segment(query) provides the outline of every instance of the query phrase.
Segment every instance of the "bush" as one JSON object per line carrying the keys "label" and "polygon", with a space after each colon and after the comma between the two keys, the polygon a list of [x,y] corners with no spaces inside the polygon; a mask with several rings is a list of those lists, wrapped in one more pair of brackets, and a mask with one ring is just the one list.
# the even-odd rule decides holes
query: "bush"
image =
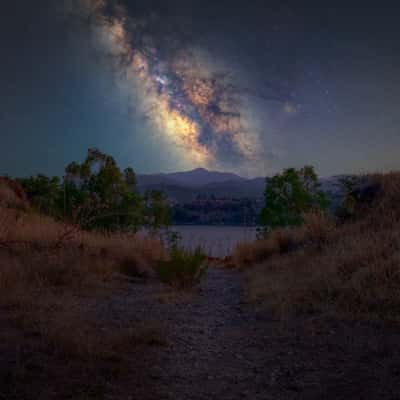
{"label": "bush", "polygon": [[190,289],[200,282],[207,270],[206,257],[203,251],[199,248],[193,251],[177,247],[171,249],[169,257],[167,260],[162,260],[157,263],[155,269],[161,281],[173,287],[181,290]]}

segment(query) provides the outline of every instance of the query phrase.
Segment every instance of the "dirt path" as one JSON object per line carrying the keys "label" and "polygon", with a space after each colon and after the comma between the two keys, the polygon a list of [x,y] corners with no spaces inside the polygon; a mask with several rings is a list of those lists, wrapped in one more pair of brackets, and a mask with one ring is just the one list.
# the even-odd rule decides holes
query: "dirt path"
{"label": "dirt path", "polygon": [[[399,399],[400,387],[400,327],[367,323],[341,322],[323,319],[319,316],[293,317],[285,321],[275,318],[267,310],[245,303],[241,287],[243,279],[238,271],[211,269],[199,289],[190,295],[180,295],[156,282],[133,282],[105,291],[104,295],[88,294],[79,300],[88,317],[99,323],[99,329],[118,330],[128,323],[145,327],[145,333],[139,331],[139,343],[130,344],[121,356],[124,362],[110,365],[102,372],[101,364],[94,374],[86,371],[84,362],[64,368],[64,361],[47,352],[47,348],[37,334],[27,334],[0,318],[0,399],[9,400],[57,399],[150,400],[226,400],[247,399],[252,400],[337,399]],[[11,380],[9,371],[15,363],[14,349],[18,349],[18,360],[22,357],[28,360]],[[154,325],[154,333],[147,328]]]}
{"label": "dirt path", "polygon": [[171,315],[170,338],[172,345],[163,355],[158,366],[152,374],[157,383],[164,387],[165,398],[172,399],[232,399],[248,397],[253,399],[265,398],[265,390],[268,379],[263,370],[261,359],[256,357],[254,343],[249,339],[253,322],[241,303],[240,279],[237,273],[213,269],[209,273],[208,278],[204,283],[200,295],[194,298],[191,303],[184,304]]}
{"label": "dirt path", "polygon": [[[233,271],[211,269],[198,294],[186,299],[174,298],[154,304],[154,288],[143,284],[141,295],[129,297],[136,304],[131,309],[141,310],[142,316],[163,322],[169,346],[155,350],[157,361],[149,369],[140,394],[136,393],[126,398],[186,400],[237,399],[397,399],[400,392],[400,329],[350,323],[341,323],[312,318],[306,318],[283,322],[274,318],[265,311],[256,311],[254,306],[243,303],[240,273]],[[122,307],[126,310],[126,296]]]}

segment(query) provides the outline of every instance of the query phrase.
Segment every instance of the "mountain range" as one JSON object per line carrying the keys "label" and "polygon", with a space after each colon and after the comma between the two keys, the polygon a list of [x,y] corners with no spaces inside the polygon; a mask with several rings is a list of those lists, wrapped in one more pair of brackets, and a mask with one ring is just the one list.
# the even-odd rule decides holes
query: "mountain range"
{"label": "mountain range", "polygon": [[217,198],[251,198],[253,199],[262,197],[263,192],[265,188],[265,178],[245,178],[232,173],[212,171],[202,168],[198,168],[193,170],[182,172],[139,175],[137,177],[139,191],[143,193],[148,190],[162,190],[172,202],[182,203],[192,201],[199,197],[207,197],[214,196]]}
{"label": "mountain range", "polygon": [[[262,197],[265,189],[267,178],[263,177],[251,178],[245,178],[232,173],[212,171],[202,168],[198,168],[189,171],[169,173],[147,174],[137,175],[139,192],[143,193],[148,190],[162,190],[173,202],[182,203],[192,201],[199,197],[208,197],[213,196],[217,198],[241,198],[258,199]],[[339,175],[320,179],[321,189],[331,197],[341,196],[341,189],[338,181],[346,175]]]}

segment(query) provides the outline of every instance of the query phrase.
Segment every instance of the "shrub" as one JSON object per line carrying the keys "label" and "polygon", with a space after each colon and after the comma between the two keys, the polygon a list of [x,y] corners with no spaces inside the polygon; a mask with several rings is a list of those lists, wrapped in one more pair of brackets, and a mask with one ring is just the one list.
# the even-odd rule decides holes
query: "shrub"
{"label": "shrub", "polygon": [[168,259],[159,261],[156,265],[155,269],[158,276],[161,281],[175,288],[182,290],[191,288],[198,284],[206,272],[207,270],[206,257],[203,251],[199,247],[193,251],[177,247],[171,249]]}

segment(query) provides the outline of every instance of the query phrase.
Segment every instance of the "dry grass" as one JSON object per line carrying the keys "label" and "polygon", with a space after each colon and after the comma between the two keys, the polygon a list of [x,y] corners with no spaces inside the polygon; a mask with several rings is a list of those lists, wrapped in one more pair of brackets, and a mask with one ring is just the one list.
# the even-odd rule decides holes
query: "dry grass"
{"label": "dry grass", "polygon": [[251,242],[245,242],[238,245],[233,252],[233,262],[238,268],[243,269],[250,267],[269,259],[278,254],[284,254],[293,251],[299,247],[311,243],[321,245],[327,242],[334,231],[335,225],[332,219],[323,214],[317,212],[309,213],[304,216],[304,223],[301,227],[290,229],[277,229],[269,234],[266,238]]}
{"label": "dry grass", "polygon": [[322,224],[317,220],[292,233],[302,245],[292,252],[279,255],[277,250],[248,273],[249,295],[254,300],[263,301],[282,314],[299,311],[308,312],[320,311],[355,318],[400,320],[400,173],[389,174],[370,176],[371,180],[379,183],[383,190],[377,199],[370,205],[360,205],[355,219],[348,223],[335,226]]}
{"label": "dry grass", "polygon": [[[163,334],[159,327],[152,324],[123,321],[120,326],[115,326],[112,314],[100,320],[87,307],[86,297],[94,298],[97,303],[125,280],[122,275],[142,277],[153,274],[152,264],[165,257],[165,250],[158,240],[137,235],[117,234],[107,235],[85,232],[74,226],[60,223],[48,218],[6,206],[0,206],[0,306],[3,332],[17,328],[16,334],[22,335],[17,346],[25,349],[34,355],[36,365],[34,370],[25,363],[15,362],[15,368],[6,370],[8,375],[4,375],[0,362],[0,393],[4,390],[7,398],[32,398],[27,393],[40,391],[43,384],[47,385],[48,376],[43,377],[41,371],[47,371],[58,383],[48,386],[65,393],[70,388],[82,385],[91,393],[94,389],[91,376],[102,377],[95,384],[100,382],[101,394],[106,391],[103,386],[109,378],[127,370],[126,359],[142,346],[164,344]],[[83,398],[103,398],[89,395]],[[31,338],[30,344],[26,344],[26,337]],[[2,349],[0,343],[0,350],[11,351],[9,347]],[[70,398],[79,398],[74,393]]]}
{"label": "dry grass", "polygon": [[114,277],[122,274],[130,276],[145,277],[153,274],[152,266],[166,255],[161,242],[156,239],[138,235],[118,234],[107,235],[83,231],[74,226],[57,222],[50,218],[9,208],[0,207],[0,302],[13,300],[19,303],[29,294],[44,289],[57,289],[57,291],[87,288],[102,283],[112,281]]}
{"label": "dry grass", "polygon": [[271,237],[267,239],[258,240],[254,242],[243,242],[237,245],[233,253],[232,257],[234,265],[242,269],[252,266],[265,260],[276,254],[278,254],[280,250],[279,244],[276,239]]}
{"label": "dry grass", "polygon": [[11,294],[14,290],[19,291],[33,290],[42,287],[72,287],[86,285],[100,281],[110,280],[116,273],[123,273],[129,275],[144,276],[152,272],[151,265],[163,257],[165,252],[160,242],[154,239],[136,235],[116,234],[106,236],[102,234],[84,232],[73,226],[56,222],[50,218],[31,214],[27,214],[5,208],[0,208],[0,289],[2,295]]}

